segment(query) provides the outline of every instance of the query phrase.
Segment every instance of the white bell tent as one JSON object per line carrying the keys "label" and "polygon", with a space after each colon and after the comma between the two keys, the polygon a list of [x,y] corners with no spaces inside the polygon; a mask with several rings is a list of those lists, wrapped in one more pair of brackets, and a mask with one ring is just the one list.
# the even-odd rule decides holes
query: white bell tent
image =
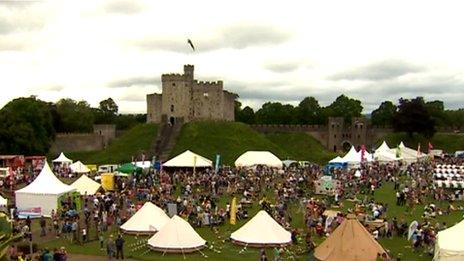
{"label": "white bell tent", "polygon": [[282,161],[276,156],[272,153],[268,151],[247,151],[238,157],[235,162],[235,166],[238,167],[252,167],[257,165],[261,165],[282,169],[283,165]]}
{"label": "white bell tent", "polygon": [[146,202],[138,211],[123,224],[119,227],[123,232],[129,234],[152,234],[160,230],[170,219],[166,213],[160,208],[154,204],[150,202]]}
{"label": "white bell tent", "polygon": [[98,191],[101,186],[101,184],[93,180],[86,175],[84,174],[70,185],[72,187],[78,192],[82,195],[93,195]]}
{"label": "white bell tent", "polygon": [[189,168],[198,167],[196,168],[203,167],[212,167],[212,161],[189,150],[186,151],[169,160],[165,163],[163,163],[163,167],[185,167]]}
{"label": "white bell tent", "polygon": [[459,261],[464,260],[464,219],[461,222],[447,229],[438,232],[437,238],[435,246],[435,250],[434,261]]}

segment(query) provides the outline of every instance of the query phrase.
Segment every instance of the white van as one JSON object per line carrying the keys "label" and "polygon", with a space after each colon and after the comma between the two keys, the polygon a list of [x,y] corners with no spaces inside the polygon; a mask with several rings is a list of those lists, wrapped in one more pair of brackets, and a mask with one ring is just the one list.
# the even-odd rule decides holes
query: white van
{"label": "white van", "polygon": [[115,164],[109,164],[107,165],[100,165],[98,168],[98,172],[99,174],[104,173],[112,173],[116,171],[116,170],[119,166]]}

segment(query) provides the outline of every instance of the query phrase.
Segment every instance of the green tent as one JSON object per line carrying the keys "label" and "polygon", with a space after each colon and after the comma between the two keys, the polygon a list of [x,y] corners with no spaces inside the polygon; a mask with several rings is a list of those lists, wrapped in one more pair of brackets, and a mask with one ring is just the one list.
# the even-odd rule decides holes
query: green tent
{"label": "green tent", "polygon": [[126,163],[122,165],[116,170],[119,172],[125,173],[128,174],[136,173],[137,174],[141,174],[142,172],[142,168],[138,167],[137,167],[131,163]]}

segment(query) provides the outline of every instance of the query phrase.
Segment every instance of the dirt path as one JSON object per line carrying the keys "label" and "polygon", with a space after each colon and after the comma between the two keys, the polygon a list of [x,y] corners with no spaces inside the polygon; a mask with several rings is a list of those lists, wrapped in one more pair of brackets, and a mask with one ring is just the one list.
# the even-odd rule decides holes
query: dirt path
{"label": "dirt path", "polygon": [[[104,256],[96,256],[86,255],[72,254],[68,254],[68,261],[83,261],[81,260],[90,261],[107,261],[108,259],[108,257]],[[133,259],[125,259],[123,260],[130,261],[136,261]],[[113,260],[116,260],[114,257]]]}

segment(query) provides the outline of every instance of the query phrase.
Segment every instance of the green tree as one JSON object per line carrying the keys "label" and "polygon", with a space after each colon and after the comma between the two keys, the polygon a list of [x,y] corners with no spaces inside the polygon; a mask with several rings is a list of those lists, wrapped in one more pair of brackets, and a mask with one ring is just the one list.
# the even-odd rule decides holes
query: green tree
{"label": "green tree", "polygon": [[403,131],[407,133],[411,138],[414,133],[418,133],[422,134],[427,137],[432,137],[436,131],[435,128],[435,122],[432,118],[430,114],[422,97],[417,97],[411,100],[401,98],[399,101],[398,111],[395,114],[393,120],[393,126],[396,131]]}
{"label": "green tree", "polygon": [[78,132],[91,132],[93,127],[94,121],[94,116],[93,111],[89,104],[85,101],[81,101],[77,102],[73,100],[68,98],[59,100],[56,105],[58,114],[60,115],[61,123],[60,129],[57,129],[58,132],[67,132],[71,133]]}
{"label": "green tree", "polygon": [[325,108],[324,107],[324,112],[325,118],[330,117],[343,117],[346,123],[350,123],[353,117],[360,117],[362,112],[363,108],[360,101],[355,99],[350,98],[342,94],[331,104]]}
{"label": "green tree", "polygon": [[444,108],[444,104],[443,101],[436,100],[434,101],[430,101],[425,103],[425,105],[430,115],[435,122],[436,126],[445,126],[447,119],[446,121],[446,116]]}
{"label": "green tree", "polygon": [[116,115],[118,112],[118,107],[117,105],[112,98],[108,98],[108,99],[100,101],[99,106],[99,108],[103,113],[112,115]]}
{"label": "green tree", "polygon": [[283,105],[279,102],[266,102],[255,114],[256,118],[256,122],[262,124],[296,124],[295,109],[293,106],[289,104]]}
{"label": "green tree", "polygon": [[0,110],[0,121],[3,125],[0,129],[0,153],[5,154],[20,154],[31,155],[38,154],[43,155],[47,153],[55,136],[55,130],[53,126],[53,122],[49,104],[46,103],[33,97],[27,98],[18,98],[11,101]]}
{"label": "green tree", "polygon": [[385,101],[380,104],[379,108],[378,108],[372,112],[371,117],[371,121],[374,126],[391,126],[395,112],[396,112],[397,108],[391,101]]}
{"label": "green tree", "polygon": [[317,100],[313,97],[305,97],[299,104],[296,108],[297,118],[299,124],[323,124],[324,122],[322,109]]}

